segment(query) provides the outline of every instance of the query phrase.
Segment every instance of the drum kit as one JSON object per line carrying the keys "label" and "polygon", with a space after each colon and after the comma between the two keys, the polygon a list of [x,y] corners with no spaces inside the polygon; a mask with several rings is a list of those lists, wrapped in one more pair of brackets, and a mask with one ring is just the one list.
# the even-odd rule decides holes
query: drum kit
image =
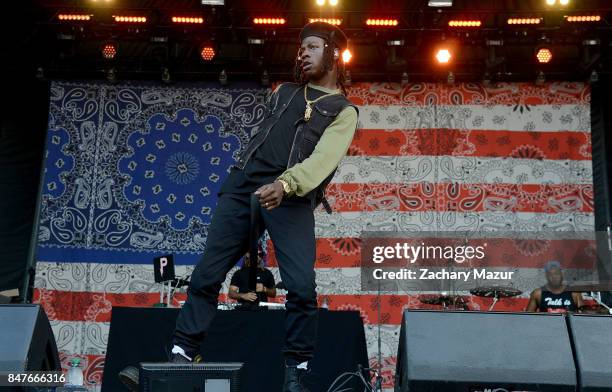
{"label": "drum kit", "polygon": [[[465,297],[457,295],[449,295],[445,292],[434,295],[424,295],[419,298],[422,303],[430,305],[437,305],[442,306],[444,310],[470,310]],[[511,287],[493,286],[482,286],[470,290],[471,295],[488,298],[494,298],[488,311],[492,311],[495,305],[500,299],[514,297],[522,294],[522,291]]]}

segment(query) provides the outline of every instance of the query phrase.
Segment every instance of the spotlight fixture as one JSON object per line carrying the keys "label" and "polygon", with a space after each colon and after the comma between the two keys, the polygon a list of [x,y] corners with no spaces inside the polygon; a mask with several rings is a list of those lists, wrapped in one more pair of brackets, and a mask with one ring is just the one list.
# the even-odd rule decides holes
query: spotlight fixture
{"label": "spotlight fixture", "polygon": [[507,19],[507,24],[510,25],[536,25],[541,23],[542,22],[542,18],[511,18]]}
{"label": "spotlight fixture", "polygon": [[339,1],[340,0],[328,0],[330,5],[330,6],[334,7],[338,5]]}
{"label": "spotlight fixture", "polygon": [[117,53],[117,45],[113,43],[106,43],[103,47],[101,51],[103,57],[107,60],[111,60],[115,58]]}
{"label": "spotlight fixture", "polygon": [[567,15],[564,17],[567,22],[572,23],[593,23],[600,22],[602,19],[601,15]]}
{"label": "spotlight fixture", "polygon": [[309,18],[309,23],[318,22],[323,22],[328,23],[334,25],[341,25],[342,23],[342,19],[336,18]]}
{"label": "spotlight fixture", "polygon": [[367,26],[376,27],[394,27],[398,26],[399,22],[397,19],[374,19],[370,18],[366,20],[366,24]]}
{"label": "spotlight fixture", "polygon": [[466,28],[481,27],[482,23],[482,21],[478,20],[451,20],[447,23],[449,27],[458,28]]}
{"label": "spotlight fixture", "polygon": [[265,43],[264,39],[258,38],[248,38],[247,41],[248,44],[251,45],[262,45]]}
{"label": "spotlight fixture", "polygon": [[405,42],[404,40],[388,40],[387,42],[387,46],[403,46]]}
{"label": "spotlight fixture", "polygon": [[228,82],[228,77],[226,72],[225,69],[221,71],[219,75],[219,82],[221,86],[226,86]]}
{"label": "spotlight fixture", "polygon": [[225,4],[225,0],[201,0],[201,4],[203,5],[220,6],[224,6]]}
{"label": "spotlight fixture", "polygon": [[429,0],[428,2],[428,6],[431,7],[452,7],[453,3],[453,1],[451,0]]}
{"label": "spotlight fixture", "polygon": [[202,17],[184,16],[172,16],[171,20],[173,23],[182,24],[202,24],[204,23],[204,19]]}
{"label": "spotlight fixture", "polygon": [[440,48],[436,53],[435,57],[438,63],[441,64],[447,64],[451,61],[452,55],[449,49],[445,48]]}
{"label": "spotlight fixture", "polygon": [[92,15],[88,14],[59,14],[58,16],[58,20],[63,21],[87,21],[91,20]]}
{"label": "spotlight fixture", "polygon": [[350,50],[347,47],[342,53],[342,59],[345,64],[349,63],[353,56]]}
{"label": "spotlight fixture", "polygon": [[546,47],[541,47],[543,48],[539,48],[536,54],[536,58],[539,63],[545,64],[549,63],[552,59],[553,58],[553,54],[551,50],[550,49]]}
{"label": "spotlight fixture", "polygon": [[200,51],[200,55],[203,61],[211,61],[215,58],[216,52],[213,46],[211,45],[203,45]]}
{"label": "spotlight fixture", "polygon": [[266,18],[258,17],[253,19],[253,23],[257,25],[282,25],[286,24],[286,19],[284,18]]}
{"label": "spotlight fixture", "polygon": [[146,23],[148,19],[144,16],[131,16],[113,15],[113,18],[115,22],[120,23]]}

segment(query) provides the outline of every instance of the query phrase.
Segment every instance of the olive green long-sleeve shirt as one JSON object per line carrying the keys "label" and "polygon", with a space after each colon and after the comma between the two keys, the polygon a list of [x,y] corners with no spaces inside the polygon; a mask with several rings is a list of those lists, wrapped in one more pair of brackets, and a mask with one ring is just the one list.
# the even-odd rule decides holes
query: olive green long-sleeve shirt
{"label": "olive green long-sleeve shirt", "polygon": [[[340,112],[336,118],[325,130],[311,155],[303,161],[288,169],[277,178],[284,181],[288,184],[289,190],[288,196],[295,194],[299,196],[304,196],[317,187],[328,176],[332,173],[346,154],[351,143],[356,129],[358,116],[356,110],[352,107],[347,107]],[[310,84],[308,84],[308,88],[315,88],[323,91],[327,93],[332,93],[338,91],[328,89]]]}

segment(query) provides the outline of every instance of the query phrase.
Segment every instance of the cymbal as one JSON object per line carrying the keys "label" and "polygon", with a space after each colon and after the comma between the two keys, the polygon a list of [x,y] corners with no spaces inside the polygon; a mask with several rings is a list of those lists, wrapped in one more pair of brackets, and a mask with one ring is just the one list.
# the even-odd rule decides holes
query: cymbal
{"label": "cymbal", "polygon": [[436,305],[449,305],[453,304],[458,305],[465,305],[466,303],[465,299],[461,296],[437,295],[426,295],[418,297],[421,302],[425,304]]}
{"label": "cymbal", "polygon": [[482,297],[502,298],[513,297],[522,294],[522,291],[514,288],[509,287],[495,286],[482,286],[470,290],[471,294]]}

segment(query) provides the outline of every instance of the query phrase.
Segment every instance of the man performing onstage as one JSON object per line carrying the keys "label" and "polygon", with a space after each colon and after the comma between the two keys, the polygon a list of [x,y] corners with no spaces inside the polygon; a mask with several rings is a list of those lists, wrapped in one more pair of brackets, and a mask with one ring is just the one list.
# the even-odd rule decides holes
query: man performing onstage
{"label": "man performing onstage", "polygon": [[575,292],[565,291],[566,287],[564,283],[563,275],[560,263],[557,261],[549,261],[544,268],[546,274],[547,284],[541,288],[535,289],[531,294],[529,303],[526,310],[530,312],[540,311],[541,312],[558,313],[575,312],[580,310],[583,306],[583,302],[581,293]]}
{"label": "man performing onstage", "polygon": [[[169,361],[180,362],[193,362],[199,360],[199,348],[215,315],[218,294],[227,273],[248,249],[250,223],[250,200],[253,192],[260,204],[260,230],[267,229],[273,242],[282,280],[288,292],[286,299],[285,342],[284,348],[285,370],[284,392],[306,391],[302,384],[302,378],[313,355],[318,319],[314,265],[315,261],[314,208],[321,203],[330,212],[329,206],[324,198],[324,190],[349,147],[356,129],[358,112],[343,94],[343,70],[340,60],[341,54],[347,45],[347,38],[339,28],[326,23],[316,22],[305,25],[299,36],[301,43],[296,60],[295,73],[297,83],[282,83],[271,95],[266,116],[220,190],[218,202],[208,232],[206,248],[192,275],[188,297],[178,316]],[[137,388],[138,371],[134,368],[126,368],[119,374],[122,381],[133,389]]]}

